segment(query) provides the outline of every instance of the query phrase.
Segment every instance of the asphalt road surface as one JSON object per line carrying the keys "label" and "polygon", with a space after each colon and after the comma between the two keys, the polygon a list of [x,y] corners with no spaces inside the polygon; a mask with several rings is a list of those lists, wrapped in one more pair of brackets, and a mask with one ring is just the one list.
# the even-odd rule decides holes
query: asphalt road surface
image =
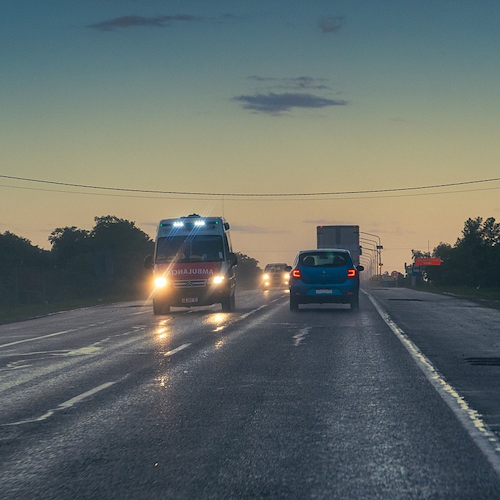
{"label": "asphalt road surface", "polygon": [[297,312],[289,312],[287,292],[240,291],[235,312],[223,314],[218,306],[189,310],[180,308],[165,316],[153,316],[150,304],[130,303],[77,310],[0,327],[0,498],[9,499],[362,499],[500,499],[500,457],[497,435],[500,413],[499,312],[456,299],[402,289],[378,289],[362,294],[358,314],[343,306],[305,306]]}

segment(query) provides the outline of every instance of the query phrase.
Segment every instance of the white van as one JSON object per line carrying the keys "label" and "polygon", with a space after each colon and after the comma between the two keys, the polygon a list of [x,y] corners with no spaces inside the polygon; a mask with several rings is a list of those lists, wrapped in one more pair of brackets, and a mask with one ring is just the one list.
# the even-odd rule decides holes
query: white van
{"label": "white van", "polygon": [[229,231],[229,224],[221,217],[202,217],[196,214],[184,217],[161,220],[158,227],[154,255],[146,257],[145,266],[154,272],[153,308],[154,314],[167,314],[171,306],[190,307],[221,303],[223,311],[232,311],[235,307],[236,268],[237,258],[232,249]]}

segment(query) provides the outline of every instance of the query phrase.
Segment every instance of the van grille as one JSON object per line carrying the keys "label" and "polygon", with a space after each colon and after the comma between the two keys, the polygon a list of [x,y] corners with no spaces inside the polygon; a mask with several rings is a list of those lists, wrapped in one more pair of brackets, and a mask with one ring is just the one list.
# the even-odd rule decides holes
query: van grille
{"label": "van grille", "polygon": [[194,288],[199,288],[206,287],[207,281],[206,279],[198,279],[194,280],[174,280],[173,283],[174,287],[179,289]]}

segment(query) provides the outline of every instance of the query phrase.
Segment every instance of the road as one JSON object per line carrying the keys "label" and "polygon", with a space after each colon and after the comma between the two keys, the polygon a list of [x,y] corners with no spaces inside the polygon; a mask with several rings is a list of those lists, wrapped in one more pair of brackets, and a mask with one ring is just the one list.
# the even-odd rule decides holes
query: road
{"label": "road", "polygon": [[400,289],[375,289],[361,295],[360,313],[352,313],[343,306],[306,306],[297,312],[289,312],[287,292],[240,291],[235,312],[222,314],[218,305],[194,310],[177,309],[167,316],[154,317],[149,304],[129,303],[72,311],[0,327],[0,497],[8,499],[280,499],[500,499],[500,462],[496,436],[499,394],[498,329],[500,312],[482,308],[458,299]]}

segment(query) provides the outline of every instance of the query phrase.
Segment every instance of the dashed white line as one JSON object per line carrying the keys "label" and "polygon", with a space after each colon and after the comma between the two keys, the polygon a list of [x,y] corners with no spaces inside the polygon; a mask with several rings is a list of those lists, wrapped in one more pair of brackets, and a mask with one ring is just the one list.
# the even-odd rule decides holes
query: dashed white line
{"label": "dashed white line", "polygon": [[45,420],[52,416],[56,411],[58,411],[69,408],[99,392],[108,388],[117,383],[117,381],[112,382],[108,382],[96,387],[60,404],[56,408],[48,410],[47,412],[39,417],[32,419],[28,419],[16,422],[8,423],[2,426],[15,426],[30,423],[40,422]]}
{"label": "dashed white line", "polygon": [[21,340],[12,342],[10,343],[0,345],[0,349],[3,348],[23,343],[38,341],[38,340],[52,337],[57,336],[76,331],[76,329],[71,329],[67,330],[45,335]]}
{"label": "dashed white line", "polygon": [[269,304],[265,304],[251,311],[240,316],[237,321],[244,319],[253,314],[269,306],[267,305]]}
{"label": "dashed white line", "polygon": [[190,343],[186,343],[188,344],[184,344],[172,350],[165,353],[164,356],[170,356],[190,346],[192,344]]}

